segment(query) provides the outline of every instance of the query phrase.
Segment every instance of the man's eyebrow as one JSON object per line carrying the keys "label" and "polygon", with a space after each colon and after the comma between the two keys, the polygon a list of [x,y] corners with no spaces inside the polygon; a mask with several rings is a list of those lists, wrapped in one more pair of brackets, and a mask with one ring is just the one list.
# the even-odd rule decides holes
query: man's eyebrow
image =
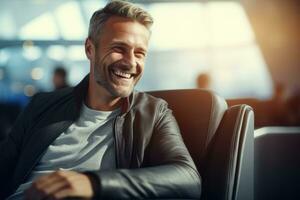
{"label": "man's eyebrow", "polygon": [[[112,46],[116,46],[117,45],[118,46],[131,47],[130,45],[125,42],[121,41],[114,41],[109,45]],[[145,48],[141,46],[136,48],[139,50],[143,50],[141,51],[147,52],[146,48]]]}

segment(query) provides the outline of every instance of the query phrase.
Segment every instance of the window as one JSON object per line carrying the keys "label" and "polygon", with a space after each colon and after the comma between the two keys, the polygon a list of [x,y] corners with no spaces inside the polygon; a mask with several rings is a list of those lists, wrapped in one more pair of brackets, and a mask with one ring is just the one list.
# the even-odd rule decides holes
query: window
{"label": "window", "polygon": [[211,77],[212,81],[211,88],[221,95],[227,98],[246,97],[269,98],[272,94],[272,82],[265,62],[258,46],[253,32],[243,8],[238,2],[218,2],[196,3],[162,3],[150,4],[147,8],[153,15],[155,22],[153,28],[153,35],[151,39],[151,50],[148,57],[144,77],[138,87],[139,89],[144,90],[174,89],[183,88],[195,88],[198,74],[203,73],[208,73]]}

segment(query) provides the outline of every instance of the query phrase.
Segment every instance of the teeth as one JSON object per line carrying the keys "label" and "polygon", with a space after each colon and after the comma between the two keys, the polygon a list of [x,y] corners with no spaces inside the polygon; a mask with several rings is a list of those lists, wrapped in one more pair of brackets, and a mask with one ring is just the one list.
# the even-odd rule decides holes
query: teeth
{"label": "teeth", "polygon": [[123,72],[119,70],[113,70],[113,73],[117,75],[123,77],[121,78],[125,78],[130,79],[131,78],[131,74]]}

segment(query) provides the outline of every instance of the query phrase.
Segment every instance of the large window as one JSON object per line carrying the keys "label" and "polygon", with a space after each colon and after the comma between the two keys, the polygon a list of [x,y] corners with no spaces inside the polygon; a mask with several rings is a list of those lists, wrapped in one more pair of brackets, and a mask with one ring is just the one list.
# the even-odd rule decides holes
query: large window
{"label": "large window", "polygon": [[255,36],[242,6],[236,2],[216,1],[218,2],[198,3],[159,3],[150,5],[148,8],[155,18],[151,48],[151,52],[148,59],[145,76],[140,85],[140,89],[149,90],[187,88],[192,88],[196,87],[196,79],[199,74],[205,73],[211,76],[211,89],[228,98],[243,97],[269,98],[272,94],[272,84],[270,76],[260,50],[255,40]]}
{"label": "large window", "polygon": [[[210,2],[176,3],[157,3],[141,5],[152,14],[155,20],[144,76],[137,88],[141,90],[152,90],[190,88],[196,88],[196,77],[203,72],[211,77],[211,88],[221,95],[227,98],[246,97],[267,98],[272,95],[272,84],[270,76],[243,7],[238,2],[226,1],[208,1]],[[51,78],[54,67],[62,64],[69,72],[69,81],[73,85],[79,82],[89,71],[89,65],[84,53],[84,40],[87,34],[88,21],[94,11],[104,6],[106,1],[36,1],[31,0],[21,1],[4,1],[0,9],[0,23],[5,26],[0,26],[0,100],[22,94],[29,96],[40,90],[52,90]]]}

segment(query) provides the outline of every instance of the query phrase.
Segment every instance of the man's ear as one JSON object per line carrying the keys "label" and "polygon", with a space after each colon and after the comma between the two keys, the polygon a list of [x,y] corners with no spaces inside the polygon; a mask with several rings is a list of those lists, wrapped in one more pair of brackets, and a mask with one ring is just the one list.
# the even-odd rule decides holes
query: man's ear
{"label": "man's ear", "polygon": [[90,38],[87,38],[85,42],[85,52],[88,59],[90,60],[94,57],[95,53],[95,47],[93,43]]}

